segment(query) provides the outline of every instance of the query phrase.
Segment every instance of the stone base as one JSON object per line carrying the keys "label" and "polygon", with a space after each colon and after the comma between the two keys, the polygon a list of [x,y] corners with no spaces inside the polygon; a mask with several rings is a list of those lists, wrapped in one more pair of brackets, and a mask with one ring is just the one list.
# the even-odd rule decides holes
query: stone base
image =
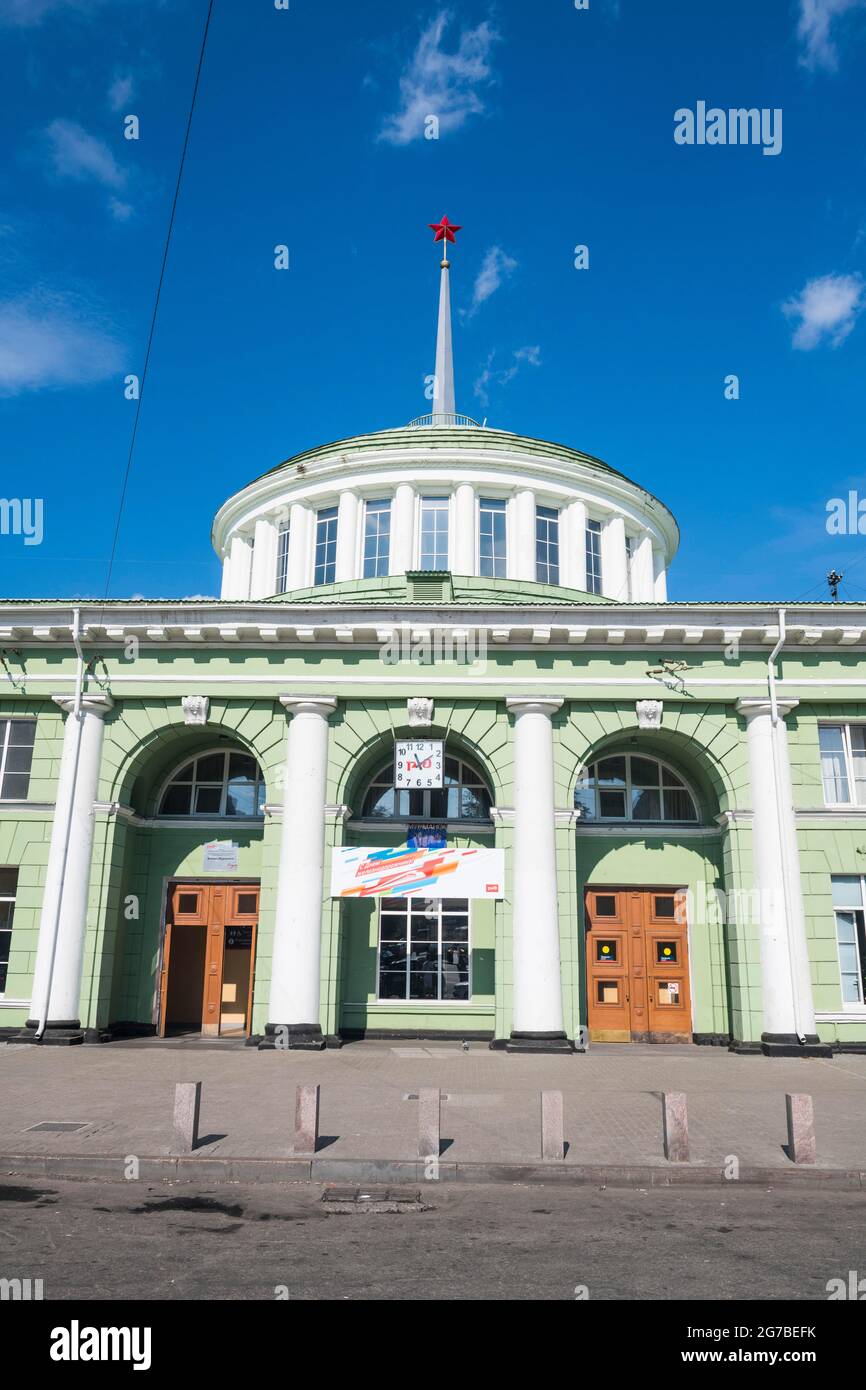
{"label": "stone base", "polygon": [[264,1036],[257,1042],[258,1050],[305,1050],[320,1051],[325,1048],[325,1039],[318,1024],[282,1024],[266,1023]]}
{"label": "stone base", "polygon": [[761,1051],[765,1056],[786,1057],[809,1057],[830,1058],[834,1054],[831,1044],[821,1042],[817,1035],[806,1035],[805,1042],[801,1043],[796,1034],[781,1034],[763,1033],[761,1037]]}
{"label": "stone base", "polygon": [[48,1022],[41,1037],[36,1037],[39,1021],[28,1019],[23,1030],[14,1034],[6,1040],[8,1044],[24,1043],[34,1045],[50,1045],[65,1046],[84,1043],[85,1031],[78,1020],[60,1020]]}
{"label": "stone base", "polygon": [[730,1047],[732,1042],[730,1034],[716,1033],[693,1033],[692,1037],[692,1041],[695,1045],[704,1046],[709,1046]]}
{"label": "stone base", "polygon": [[573,1041],[569,1040],[564,1032],[558,1033],[547,1033],[513,1032],[505,1045],[504,1050],[509,1053],[551,1053],[572,1054],[576,1051]]}
{"label": "stone base", "polygon": [[760,1042],[755,1041],[732,1039],[728,1045],[728,1050],[737,1055],[749,1055],[758,1056],[762,1055],[762,1047]]}

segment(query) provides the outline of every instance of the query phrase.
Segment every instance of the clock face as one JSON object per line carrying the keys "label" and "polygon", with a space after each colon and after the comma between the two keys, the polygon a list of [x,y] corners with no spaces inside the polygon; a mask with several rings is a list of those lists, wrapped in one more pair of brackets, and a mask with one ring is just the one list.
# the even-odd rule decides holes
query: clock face
{"label": "clock face", "polygon": [[394,784],[397,789],[437,789],[443,787],[443,740],[402,740],[395,743],[395,761]]}

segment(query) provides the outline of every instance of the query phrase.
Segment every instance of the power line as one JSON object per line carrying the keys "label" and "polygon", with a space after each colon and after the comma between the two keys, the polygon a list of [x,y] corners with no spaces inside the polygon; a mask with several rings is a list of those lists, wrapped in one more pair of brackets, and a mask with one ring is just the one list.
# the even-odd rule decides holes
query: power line
{"label": "power line", "polygon": [[213,9],[214,0],[209,0],[182,149],[153,308],[151,317],[141,378],[127,460],[123,478],[105,588],[104,601],[108,600],[133,459],[148,368],[174,224],[189,141]]}

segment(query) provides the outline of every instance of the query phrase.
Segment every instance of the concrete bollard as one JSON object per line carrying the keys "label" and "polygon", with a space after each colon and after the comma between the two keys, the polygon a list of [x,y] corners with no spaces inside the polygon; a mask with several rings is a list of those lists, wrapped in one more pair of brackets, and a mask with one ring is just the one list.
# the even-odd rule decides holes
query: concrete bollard
{"label": "concrete bollard", "polygon": [[441,1141],[441,1097],[439,1088],[425,1088],[418,1091],[418,1154],[420,1158],[439,1157]]}
{"label": "concrete bollard", "polygon": [[689,1163],[689,1144],[686,1093],[663,1093],[662,1099],[663,1107],[663,1138],[665,1158],[670,1162]]}
{"label": "concrete bollard", "polygon": [[564,1140],[563,1097],[561,1092],[541,1091],[541,1147],[543,1159],[562,1160],[565,1154]]}
{"label": "concrete bollard", "polygon": [[202,1082],[176,1084],[173,1121],[174,1135],[174,1143],[173,1148],[175,1152],[188,1153],[194,1150],[198,1142],[198,1131]]}
{"label": "concrete bollard", "polygon": [[318,1143],[319,1129],[320,1088],[319,1084],[305,1084],[296,1086],[295,1127],[292,1149],[295,1154],[314,1154]]}
{"label": "concrete bollard", "polygon": [[796,1164],[814,1164],[816,1160],[816,1142],[814,1124],[813,1102],[810,1094],[785,1094],[788,1138],[788,1156]]}

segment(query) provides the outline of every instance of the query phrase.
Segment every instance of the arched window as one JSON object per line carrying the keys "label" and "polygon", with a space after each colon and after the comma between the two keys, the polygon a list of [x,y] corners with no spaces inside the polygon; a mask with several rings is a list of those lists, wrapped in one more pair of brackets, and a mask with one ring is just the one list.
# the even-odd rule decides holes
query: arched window
{"label": "arched window", "polygon": [[252,755],[232,750],[209,750],[186,762],[171,778],[161,795],[158,814],[168,816],[215,817],[262,817],[265,798],[265,787],[260,768]]}
{"label": "arched window", "polygon": [[394,786],[394,765],[392,760],[378,770],[369,784],[362,802],[362,819],[409,821],[414,820],[454,821],[463,820],[476,822],[489,820],[492,797],[482,777],[469,763],[448,754],[444,759],[443,788],[428,790],[396,790]]}
{"label": "arched window", "polygon": [[689,823],[697,822],[698,816],[695,798],[677,773],[663,762],[645,756],[626,753],[603,757],[585,769],[578,782],[575,792],[575,806],[580,809],[584,820]]}

